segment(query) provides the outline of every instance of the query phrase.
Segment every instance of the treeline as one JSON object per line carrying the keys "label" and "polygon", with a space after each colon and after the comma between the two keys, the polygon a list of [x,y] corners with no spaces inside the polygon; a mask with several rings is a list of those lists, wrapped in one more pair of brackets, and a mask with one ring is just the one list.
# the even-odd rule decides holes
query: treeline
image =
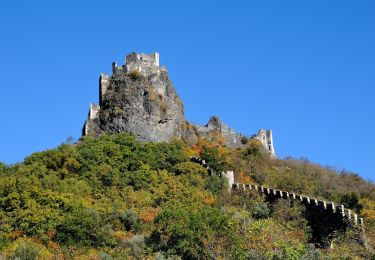
{"label": "treeline", "polygon": [[245,149],[229,149],[222,145],[201,140],[197,145],[190,147],[179,141],[168,143],[140,143],[127,134],[105,135],[98,138],[86,137],[76,144],[63,144],[55,149],[33,154],[25,159],[23,163],[11,166],[0,164],[0,257],[12,259],[297,259],[372,258],[371,252],[365,248],[359,230],[354,227],[334,234],[329,238],[334,240],[334,249],[322,248],[312,243],[312,231],[304,217],[305,206],[281,200],[271,204],[258,193],[229,193],[224,179],[214,175],[209,175],[203,167],[190,161],[190,156],[199,156],[207,161],[217,172],[232,169],[237,173],[236,178],[242,182],[255,183],[306,194],[344,203],[361,213],[366,219],[366,233],[368,238],[374,238],[375,200],[374,185],[365,181],[355,174],[347,173],[339,174],[332,170],[306,161],[289,158],[285,160],[271,160],[262,151],[260,144],[251,139]]}

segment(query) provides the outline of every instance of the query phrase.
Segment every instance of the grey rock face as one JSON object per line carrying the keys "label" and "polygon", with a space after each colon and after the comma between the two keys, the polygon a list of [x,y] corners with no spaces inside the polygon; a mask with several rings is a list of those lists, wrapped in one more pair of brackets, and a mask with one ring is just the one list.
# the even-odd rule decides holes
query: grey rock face
{"label": "grey rock face", "polygon": [[[82,135],[108,133],[112,134],[125,132],[135,135],[139,141],[156,142],[168,141],[172,139],[182,139],[189,144],[194,144],[201,138],[212,139],[220,135],[226,146],[235,148],[245,146],[247,139],[244,135],[236,133],[217,117],[211,117],[208,123],[204,126],[190,123],[185,120],[183,105],[176,93],[166,68],[159,66],[159,53],[143,54],[132,53],[127,55],[125,65],[119,67],[115,61],[112,65],[112,76],[101,74],[99,81],[99,106],[91,104],[88,118],[84,125]],[[259,139],[264,147],[272,157],[276,157],[273,147],[272,131],[261,130],[254,138]]]}

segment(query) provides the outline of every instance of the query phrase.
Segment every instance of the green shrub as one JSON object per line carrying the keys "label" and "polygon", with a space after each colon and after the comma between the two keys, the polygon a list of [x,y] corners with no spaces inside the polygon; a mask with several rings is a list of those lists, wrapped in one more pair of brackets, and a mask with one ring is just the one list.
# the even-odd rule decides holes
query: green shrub
{"label": "green shrub", "polygon": [[142,259],[141,258],[144,252],[144,250],[146,246],[144,237],[141,235],[135,235],[130,239],[124,240],[122,244],[123,247],[130,248],[133,256],[138,259]]}
{"label": "green shrub", "polygon": [[321,259],[320,254],[320,253],[319,249],[315,248],[316,247],[312,244],[309,244],[304,254],[301,259],[302,260],[317,260]]}
{"label": "green shrub", "polygon": [[278,199],[272,206],[272,217],[273,217],[280,220],[280,221],[289,222],[293,221],[296,222],[302,222],[303,220],[303,216],[304,210],[303,206],[296,201],[292,201],[288,200]]}
{"label": "green shrub", "polygon": [[227,180],[216,175],[212,175],[205,178],[205,188],[214,194],[217,194],[223,191],[228,189],[228,184]]}
{"label": "green shrub", "polygon": [[112,256],[104,252],[100,252],[102,253],[99,253],[99,259],[102,260],[113,260]]}
{"label": "green shrub", "polygon": [[203,145],[200,157],[204,160],[205,160],[207,164],[217,172],[221,172],[227,169],[228,165],[227,158],[225,154],[220,153],[218,147],[214,147],[204,146]]}
{"label": "green shrub", "polygon": [[17,246],[15,251],[10,257],[11,260],[36,260],[40,255],[40,249],[31,241],[27,240]]}
{"label": "green shrub", "polygon": [[177,175],[183,175],[198,174],[203,176],[207,175],[207,170],[202,166],[196,163],[191,162],[187,161],[188,162],[183,162],[176,164],[173,168],[173,172]]}
{"label": "green shrub", "polygon": [[285,223],[276,221],[270,218],[268,219],[263,219],[256,221],[252,222],[247,228],[247,239],[250,248],[254,248],[256,250],[257,254],[265,256],[269,259],[300,259],[305,252],[305,245],[303,241],[300,236],[295,236],[295,233],[297,230],[290,229]]}
{"label": "green shrub", "polygon": [[128,210],[120,216],[121,220],[126,230],[133,230],[133,231],[137,229],[138,227],[138,223],[139,219],[138,218],[138,214],[134,211],[130,209],[131,210]]}
{"label": "green shrub", "polygon": [[359,199],[357,194],[353,192],[352,193],[343,195],[341,198],[340,202],[346,206],[347,207],[358,212],[359,214],[362,209],[363,209],[363,205],[359,203]]}
{"label": "green shrub", "polygon": [[270,214],[270,210],[267,203],[263,202],[259,202],[254,206],[253,211],[253,216],[259,219],[266,218],[268,218]]}
{"label": "green shrub", "polygon": [[100,233],[100,229],[102,225],[102,221],[101,217],[96,210],[90,209],[75,209],[74,211],[67,215],[64,221],[61,225],[57,226],[57,240],[64,243],[69,244],[67,245],[80,244],[89,246],[92,245],[99,245],[104,242]]}
{"label": "green shrub", "polygon": [[212,207],[189,204],[168,204],[155,220],[156,224],[156,228],[152,234],[147,240],[147,244],[157,251],[162,251],[167,253],[167,255],[178,255],[185,259],[204,259],[208,257],[214,248],[223,249],[222,240],[219,244],[218,238],[231,240],[231,233],[229,217],[224,214],[221,210]]}
{"label": "green shrub", "polygon": [[10,242],[10,241],[7,235],[5,234],[0,234],[0,252],[1,250],[1,249],[8,245]]}

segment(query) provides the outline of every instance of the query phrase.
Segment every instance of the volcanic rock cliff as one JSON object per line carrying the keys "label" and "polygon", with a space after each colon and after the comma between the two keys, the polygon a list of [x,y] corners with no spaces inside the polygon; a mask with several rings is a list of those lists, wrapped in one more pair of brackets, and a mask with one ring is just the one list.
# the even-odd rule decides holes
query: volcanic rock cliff
{"label": "volcanic rock cliff", "polygon": [[[90,104],[89,116],[83,127],[83,135],[93,134],[110,133],[128,132],[136,136],[138,140],[150,142],[160,142],[175,139],[181,139],[190,144],[197,142],[199,137],[211,139],[213,135],[220,135],[224,140],[226,145],[230,147],[242,147],[248,139],[243,135],[236,133],[217,117],[212,117],[205,126],[190,123],[185,120],[183,105],[174,88],[166,68],[159,65],[159,53],[143,54],[132,53],[126,56],[125,65],[119,67],[115,61],[112,65],[112,76],[101,74],[99,81],[99,105]],[[265,149],[272,157],[276,157],[273,146],[272,134],[271,130],[261,130],[253,137],[260,141]]]}

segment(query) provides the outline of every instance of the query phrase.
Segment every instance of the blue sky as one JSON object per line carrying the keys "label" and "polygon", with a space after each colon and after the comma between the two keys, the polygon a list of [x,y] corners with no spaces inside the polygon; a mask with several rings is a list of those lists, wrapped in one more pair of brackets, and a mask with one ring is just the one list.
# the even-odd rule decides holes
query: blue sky
{"label": "blue sky", "polygon": [[8,164],[17,162],[33,152],[55,147],[71,136],[78,139],[91,102],[98,102],[98,77],[101,72],[110,73],[112,60],[123,64],[124,55],[131,52],[160,52],[160,61],[167,66],[175,86],[185,105],[187,119],[204,125],[211,115],[217,115],[239,132],[251,135],[261,128],[273,129],[276,153],[280,156],[306,157],[315,162],[355,172],[366,178],[375,179],[374,149],[375,143],[375,1],[291,1],[113,1],[36,1],[3,1],[0,5],[0,98],[0,160]]}

